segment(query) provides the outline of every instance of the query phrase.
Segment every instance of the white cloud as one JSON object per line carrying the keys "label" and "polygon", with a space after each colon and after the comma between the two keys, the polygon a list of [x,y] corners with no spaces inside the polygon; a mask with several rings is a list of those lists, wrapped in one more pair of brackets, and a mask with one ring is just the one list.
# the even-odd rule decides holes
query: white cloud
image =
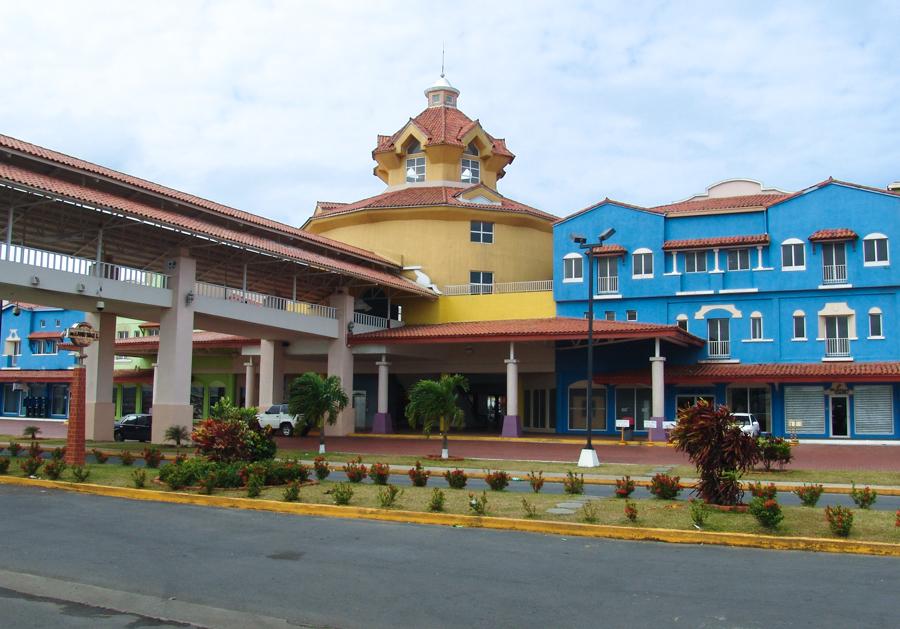
{"label": "white cloud", "polygon": [[448,47],[448,76],[462,91],[461,108],[495,135],[506,137],[517,158],[500,187],[508,196],[562,215],[605,196],[655,205],[688,196],[716,180],[746,175],[783,188],[801,188],[831,175],[879,187],[900,177],[900,133],[897,122],[900,88],[895,65],[900,48],[895,28],[900,12],[892,3],[841,4],[747,3],[572,3],[240,2],[22,3],[6,7],[0,27],[0,61],[5,70],[0,107],[1,132],[297,225],[307,217],[318,199],[350,201],[379,192],[383,185],[371,175],[371,153],[377,133],[391,133],[424,107],[423,88],[436,78],[442,40]]}

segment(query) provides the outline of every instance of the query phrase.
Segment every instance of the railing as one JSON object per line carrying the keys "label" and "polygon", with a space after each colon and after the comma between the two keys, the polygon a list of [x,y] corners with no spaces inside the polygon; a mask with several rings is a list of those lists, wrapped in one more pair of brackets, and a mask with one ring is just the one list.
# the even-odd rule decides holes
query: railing
{"label": "railing", "polygon": [[105,262],[98,264],[93,260],[16,245],[7,247],[4,243],[0,248],[0,260],[86,276],[91,276],[149,287],[162,288],[167,288],[169,279],[167,275]]}
{"label": "railing", "polygon": [[711,358],[726,358],[730,356],[730,340],[708,340],[708,356]]}
{"label": "railing", "polygon": [[850,356],[850,338],[826,338],[826,357],[846,357]]}
{"label": "railing", "polygon": [[847,269],[845,264],[839,264],[835,265],[823,265],[823,284],[847,283]]}
{"label": "railing", "polygon": [[203,282],[194,282],[194,295],[204,297],[239,302],[266,308],[294,313],[306,316],[315,316],[336,319],[337,315],[334,307],[308,303],[262,293]]}
{"label": "railing", "polygon": [[619,292],[618,283],[618,276],[602,276],[598,278],[598,294],[614,294]]}
{"label": "railing", "polygon": [[535,281],[527,281],[490,284],[481,284],[473,283],[457,285],[448,285],[444,287],[442,291],[444,295],[452,296],[467,295],[493,294],[552,291],[553,287],[553,280],[537,280]]}
{"label": "railing", "polygon": [[384,317],[354,311],[353,322],[360,325],[364,325],[381,329],[387,329],[393,327],[398,327],[399,323]]}

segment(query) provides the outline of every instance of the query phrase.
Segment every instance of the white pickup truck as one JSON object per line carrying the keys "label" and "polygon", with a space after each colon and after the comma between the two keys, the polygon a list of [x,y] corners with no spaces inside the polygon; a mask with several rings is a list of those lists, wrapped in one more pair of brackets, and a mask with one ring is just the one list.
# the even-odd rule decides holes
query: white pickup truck
{"label": "white pickup truck", "polygon": [[[261,426],[267,426],[277,431],[284,437],[289,437],[294,434],[295,418],[289,413],[287,404],[277,404],[271,406],[261,413],[256,416]],[[301,431],[301,436],[305,436],[309,431],[309,427],[304,425]]]}

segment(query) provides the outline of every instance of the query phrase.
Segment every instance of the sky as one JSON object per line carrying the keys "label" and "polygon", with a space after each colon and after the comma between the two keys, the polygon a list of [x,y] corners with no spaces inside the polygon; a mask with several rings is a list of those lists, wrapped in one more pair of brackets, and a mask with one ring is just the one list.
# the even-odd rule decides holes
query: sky
{"label": "sky", "polygon": [[0,132],[229,205],[298,226],[321,200],[350,202],[382,192],[385,185],[371,174],[376,134],[392,134],[426,106],[423,89],[438,79],[442,44],[446,48],[446,77],[461,91],[459,108],[506,142],[517,157],[498,186],[500,193],[561,217],[607,197],[640,205],[656,205],[684,199],[725,178],[751,178],[781,189],[798,191],[830,176],[880,188],[900,178],[900,2],[652,2],[496,1],[492,2],[294,1],[15,2],[5,0],[0,15]]}

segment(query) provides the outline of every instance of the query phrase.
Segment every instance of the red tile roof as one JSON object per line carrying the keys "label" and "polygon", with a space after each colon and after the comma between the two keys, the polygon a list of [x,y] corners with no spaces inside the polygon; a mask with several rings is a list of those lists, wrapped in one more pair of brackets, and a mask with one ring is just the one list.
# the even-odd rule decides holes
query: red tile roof
{"label": "red tile roof", "polygon": [[[887,362],[834,362],[800,363],[735,364],[719,363],[698,364],[685,366],[667,366],[665,370],[665,379],[667,383],[699,383],[736,381],[747,382],[815,382],[844,381],[900,381],[900,360]],[[625,372],[597,375],[594,380],[599,383],[626,382],[649,382],[649,370],[637,372]]]}
{"label": "red tile roof", "polygon": [[72,378],[72,370],[2,370],[0,373],[0,382],[8,383],[11,382],[20,382],[24,383],[33,382],[69,382]]}
{"label": "red tile roof", "polygon": [[858,239],[858,235],[855,232],[848,228],[833,228],[819,230],[810,235],[808,238],[811,242],[831,241],[844,240],[854,240]]}
{"label": "red tile roof", "polygon": [[601,247],[594,247],[591,251],[592,255],[600,257],[605,256],[621,256],[627,253],[625,247],[619,244],[608,244]]}
{"label": "red tile roof", "polygon": [[156,322],[143,322],[138,325],[138,327],[143,329],[148,328],[156,328],[160,327],[160,324]]}
{"label": "red tile roof", "polygon": [[696,239],[674,240],[666,241],[663,245],[663,250],[668,251],[674,250],[697,249],[706,249],[716,247],[731,247],[753,245],[762,245],[770,243],[768,234],[757,234],[755,235],[749,235],[718,237]]}
{"label": "red tile roof", "polygon": [[103,177],[115,182],[164,197],[173,202],[188,204],[215,214],[245,222],[312,243],[337,249],[349,254],[367,259],[374,262],[393,266],[393,262],[364,249],[304,231],[296,227],[221,204],[164,186],[30,143],[0,134],[0,147],[46,162]]}
{"label": "red tile roof", "polygon": [[182,229],[221,241],[232,243],[308,264],[312,267],[368,280],[414,293],[431,295],[430,291],[405,278],[387,271],[366,266],[357,262],[327,256],[327,247],[322,253],[292,244],[287,244],[242,230],[239,225],[228,226],[202,218],[189,217],[177,211],[163,208],[77,183],[36,172],[5,162],[0,162],[0,178],[28,187],[101,207],[116,209],[128,215],[145,219],[178,229]]}
{"label": "red tile roof", "polygon": [[[230,348],[240,348],[247,345],[253,345],[259,343],[259,339],[252,339],[234,335],[207,331],[195,331],[192,337],[193,347],[226,349]],[[130,352],[155,352],[158,348],[160,336],[136,336],[115,341],[116,352],[122,354]]]}
{"label": "red tile roof", "polygon": [[[415,325],[355,335],[348,340],[351,345],[380,344],[457,343],[559,340],[579,340],[587,338],[588,324],[587,319],[557,317],[552,318],[449,323],[426,325]],[[596,339],[648,339],[658,337],[682,344],[702,345],[703,341],[674,325],[594,320],[594,334]]]}
{"label": "red tile roof", "polygon": [[685,213],[702,212],[709,212],[713,213],[730,210],[743,210],[762,209],[789,196],[787,192],[764,194],[724,197],[717,197],[695,200],[690,200],[647,208],[651,211],[668,215]]}
{"label": "red tile roof", "polygon": [[57,331],[43,331],[33,332],[28,335],[28,340],[49,339],[60,340],[65,332],[65,330],[59,330]]}
{"label": "red tile roof", "polygon": [[355,202],[341,205],[322,212],[317,216],[313,216],[310,220],[372,209],[378,209],[435,206],[468,207],[493,211],[523,214],[553,222],[557,217],[500,195],[492,189],[490,193],[500,196],[500,204],[471,203],[460,196],[464,193],[483,186],[480,184],[463,188],[444,186],[415,186],[389,191]]}
{"label": "red tile roof", "polygon": [[[428,108],[409,120],[423,132],[428,138],[426,145],[448,145],[463,146],[462,138],[476,125],[480,124],[478,120],[472,120],[457,108],[442,106]],[[391,136],[379,135],[377,145],[372,154],[379,153],[393,150],[400,133],[407,125]],[[492,151],[496,154],[504,155],[511,158],[515,157],[506,146],[504,139],[494,138],[485,132],[492,143]]]}

